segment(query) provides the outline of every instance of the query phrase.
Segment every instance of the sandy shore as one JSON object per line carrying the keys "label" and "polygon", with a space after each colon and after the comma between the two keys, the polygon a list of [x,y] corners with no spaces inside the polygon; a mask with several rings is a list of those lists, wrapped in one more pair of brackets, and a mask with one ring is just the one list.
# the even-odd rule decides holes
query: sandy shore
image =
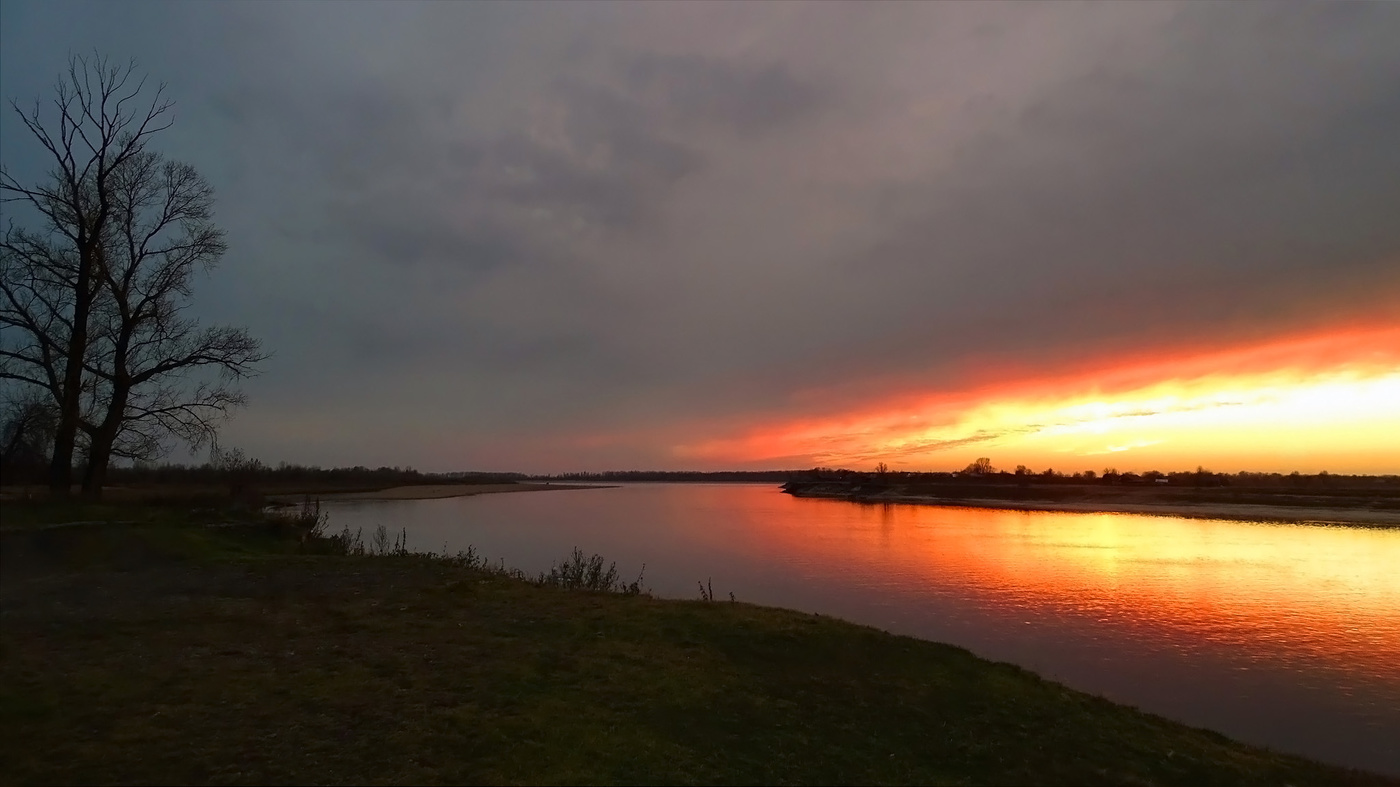
{"label": "sandy shore", "polygon": [[[499,493],[607,488],[606,485],[560,484],[548,483],[505,483],[501,484],[457,484],[401,486],[376,491],[323,493],[313,496],[324,502],[347,500],[407,500],[434,499]],[[299,502],[305,495],[279,495],[272,498],[278,502]]]}

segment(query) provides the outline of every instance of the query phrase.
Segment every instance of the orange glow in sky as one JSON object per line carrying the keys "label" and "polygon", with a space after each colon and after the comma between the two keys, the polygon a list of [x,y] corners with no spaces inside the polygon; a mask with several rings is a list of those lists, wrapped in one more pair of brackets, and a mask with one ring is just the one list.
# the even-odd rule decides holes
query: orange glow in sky
{"label": "orange glow in sky", "polygon": [[1093,372],[1030,380],[953,393],[908,392],[831,417],[766,424],[739,435],[678,447],[681,456],[733,462],[799,457],[820,465],[862,468],[884,461],[893,469],[957,469],[982,455],[1004,470],[1023,463],[1035,470],[1179,470],[1203,465],[1217,471],[1400,473],[1400,330],[1399,326],[1335,331],[1217,352],[1108,364]]}

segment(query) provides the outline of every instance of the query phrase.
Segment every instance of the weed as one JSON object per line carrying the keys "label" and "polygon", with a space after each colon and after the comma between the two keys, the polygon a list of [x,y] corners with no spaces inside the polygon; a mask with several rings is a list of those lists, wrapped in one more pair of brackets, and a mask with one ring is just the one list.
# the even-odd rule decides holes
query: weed
{"label": "weed", "polygon": [[352,533],[348,527],[344,527],[340,533],[327,539],[330,543],[330,553],[335,555],[352,556],[362,556],[366,554],[362,528]]}
{"label": "weed", "polygon": [[[710,602],[716,600],[712,585],[712,578],[708,578],[706,582],[698,582],[700,596],[703,601]],[[731,590],[728,595],[731,603],[736,602],[736,596]]]}
{"label": "weed", "polygon": [[489,574],[528,581],[524,574],[519,570],[506,567],[503,559],[498,563],[492,563],[477,551],[475,547],[469,545],[465,550],[461,550],[454,555],[449,555],[445,546],[441,556],[429,555],[434,558],[458,567]]}
{"label": "weed", "polygon": [[576,547],[565,560],[554,564],[548,572],[540,574],[532,583],[538,586],[606,592],[632,596],[646,594],[650,592],[643,586],[645,563],[636,580],[629,583],[622,580],[614,562],[608,563],[606,569],[604,556],[595,554],[586,558],[581,550]]}
{"label": "weed", "polygon": [[329,519],[328,512],[322,512],[319,499],[313,501],[308,495],[304,500],[298,512],[288,517],[290,523],[305,530],[302,541],[323,538]]}
{"label": "weed", "polygon": [[646,564],[644,562],[636,580],[624,586],[621,591],[625,595],[641,595],[644,593],[650,595],[649,589],[644,589],[643,582]]}
{"label": "weed", "polygon": [[[353,556],[407,556],[412,554],[407,547],[406,528],[401,529],[400,533],[391,537],[388,529],[381,523],[372,531],[368,544],[364,538],[363,529],[358,529],[352,533],[347,526],[338,534],[325,539],[330,542],[329,552],[336,555]],[[432,556],[429,552],[426,556]]]}
{"label": "weed", "polygon": [[379,524],[373,532],[371,538],[369,550],[371,554],[380,555],[384,555],[390,553],[390,547],[388,530],[383,524]]}
{"label": "weed", "polygon": [[612,592],[620,590],[623,585],[620,579],[615,563],[610,563],[604,568],[605,560],[601,555],[595,554],[590,557],[585,557],[581,550],[575,546],[570,556],[563,561],[553,565],[547,573],[541,573],[535,584],[542,586]]}
{"label": "weed", "polygon": [[577,546],[566,559],[553,565],[550,570],[531,578],[518,569],[507,567],[503,559],[495,563],[491,562],[472,545],[452,556],[445,545],[441,554],[409,552],[405,527],[393,538],[383,524],[377,526],[366,541],[363,528],[352,532],[347,526],[332,536],[317,535],[318,543],[324,544],[323,550],[333,555],[354,556],[418,556],[442,561],[461,568],[528,582],[537,586],[616,593],[629,596],[650,595],[650,591],[644,585],[645,563],[635,580],[629,583],[622,580],[614,562],[609,562],[601,555],[586,556]]}

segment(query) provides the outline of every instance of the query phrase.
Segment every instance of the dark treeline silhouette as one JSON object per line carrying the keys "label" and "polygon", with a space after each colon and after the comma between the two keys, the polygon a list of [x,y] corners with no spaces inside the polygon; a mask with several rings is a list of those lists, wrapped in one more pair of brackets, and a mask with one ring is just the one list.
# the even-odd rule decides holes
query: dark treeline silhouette
{"label": "dark treeline silhouette", "polygon": [[625,471],[582,472],[533,476],[542,480],[639,482],[735,483],[740,482],[781,483],[800,478],[805,471],[797,470],[753,471],[655,471],[629,470]]}
{"label": "dark treeline silhouette", "polygon": [[[273,466],[245,457],[240,450],[214,451],[209,462],[197,465],[168,463],[115,466],[109,468],[107,482],[114,487],[228,487],[236,489],[327,491],[345,489],[377,489],[406,485],[514,483],[525,478],[522,473],[465,471],[444,473],[422,472],[411,467],[385,466],[374,468],[362,466],[328,468],[283,462]],[[48,461],[46,455],[19,439],[13,451],[7,450],[0,465],[0,476],[6,485],[42,484],[47,479]]]}
{"label": "dark treeline silhouette", "polygon": [[[893,471],[882,465],[875,472],[829,467],[760,471],[689,471],[625,470],[531,475],[517,472],[466,471],[434,473],[398,466],[351,466],[330,468],[282,462],[274,466],[246,456],[239,450],[215,450],[204,465],[137,463],[110,468],[109,483],[119,486],[228,486],[271,490],[284,489],[328,490],[385,488],[390,486],[456,483],[511,483],[529,480],[592,482],[735,483],[776,483],[798,488],[828,483],[873,490],[895,487],[915,492],[921,489],[995,487],[1040,489],[1098,487],[1161,489],[1275,490],[1282,492],[1373,492],[1393,494],[1400,490],[1400,475],[1359,475],[1316,473],[1213,472],[1202,467],[1186,471],[1119,472],[1115,469],[1066,473],[1052,469],[1035,471],[1020,465],[1013,471],[998,470],[983,458],[958,471]],[[30,432],[51,426],[45,423],[30,424],[21,410],[4,421],[4,433],[0,435],[0,477],[7,486],[45,483],[49,460],[44,441],[30,439]]]}
{"label": "dark treeline silhouette", "polygon": [[945,472],[879,471],[868,472],[837,468],[819,467],[794,473],[794,480],[860,482],[871,484],[947,483],[997,485],[1085,485],[1106,486],[1123,485],[1292,489],[1307,488],[1389,488],[1400,486],[1400,475],[1360,475],[1336,474],[1325,471],[1313,474],[1294,472],[1285,474],[1241,471],[1236,473],[1213,472],[1202,467],[1189,471],[1169,471],[1120,472],[1111,467],[1099,472],[1089,470],[1068,474],[1052,469],[1037,471],[1019,465],[1015,471],[998,470],[980,460],[962,470]]}
{"label": "dark treeline silhouette", "polygon": [[806,471],[784,485],[784,491],[797,497],[824,497],[868,502],[913,501],[937,501],[952,504],[984,505],[987,501],[1001,501],[1014,506],[1057,505],[1096,506],[1135,505],[1225,505],[1248,504],[1293,507],[1400,510],[1400,475],[1360,475],[1244,472],[1216,473],[1201,467],[1191,471],[1120,472],[1113,468],[1069,474],[1049,469],[1037,473],[1021,465],[1011,472],[995,469],[985,457],[956,472],[900,472],[882,468],[869,472],[818,467]]}
{"label": "dark treeline silhouette", "polygon": [[952,484],[1027,486],[1111,486],[1268,488],[1280,489],[1335,488],[1388,488],[1400,486],[1400,475],[1355,475],[1335,474],[1324,471],[1315,474],[1250,472],[1222,473],[1198,467],[1194,470],[1121,472],[1113,468],[1066,473],[1052,469],[1034,471],[1022,465],[1012,471],[998,470],[984,457],[957,471],[893,471],[884,466],[874,471],[861,471],[843,468],[819,467],[804,469],[762,471],[665,471],[643,470],[580,472],[529,476],[536,480],[612,482],[746,482],[769,483],[804,482],[845,482],[871,485]]}
{"label": "dark treeline silhouette", "polygon": [[222,466],[216,463],[193,466],[176,464],[111,468],[110,479],[114,484],[133,485],[222,485],[234,478],[254,487],[294,487],[301,486],[335,488],[342,487],[359,488],[454,483],[511,483],[524,479],[524,474],[514,473],[481,472],[425,473],[412,468],[383,466],[376,468],[361,466],[328,468],[282,463],[273,468],[253,460],[242,466]]}

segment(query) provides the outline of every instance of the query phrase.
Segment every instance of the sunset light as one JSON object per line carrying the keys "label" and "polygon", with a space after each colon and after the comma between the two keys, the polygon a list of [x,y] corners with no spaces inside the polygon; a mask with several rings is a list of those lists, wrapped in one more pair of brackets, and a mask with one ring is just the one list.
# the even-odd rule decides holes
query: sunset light
{"label": "sunset light", "polygon": [[991,456],[998,464],[1024,464],[1038,471],[1185,469],[1204,464],[1218,470],[1393,473],[1400,467],[1400,329],[1389,328],[1331,333],[1144,364],[1122,364],[1075,376],[1001,383],[995,391],[906,397],[825,419],[758,428],[745,435],[679,448],[682,455],[751,462],[768,457],[805,456],[818,465],[863,467],[881,461],[896,469],[956,469],[977,456]]}
{"label": "sunset light", "polygon": [[1381,784],[1400,770],[1400,151],[1400,3],[552,2],[0,0],[0,718],[8,783],[1130,784]]}

